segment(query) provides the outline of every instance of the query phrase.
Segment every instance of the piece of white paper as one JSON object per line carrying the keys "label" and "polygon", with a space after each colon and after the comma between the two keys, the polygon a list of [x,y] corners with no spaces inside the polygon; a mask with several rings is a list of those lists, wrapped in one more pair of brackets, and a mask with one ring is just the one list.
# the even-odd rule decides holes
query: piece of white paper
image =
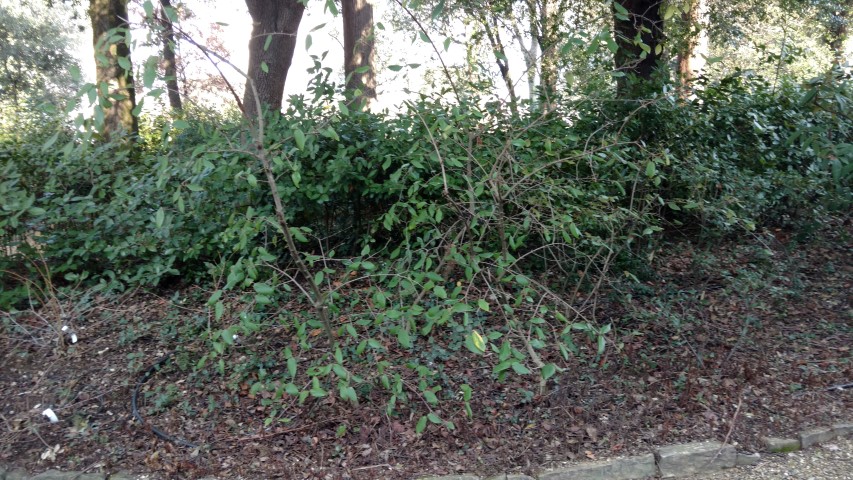
{"label": "piece of white paper", "polygon": [[51,408],[47,408],[41,413],[49,419],[51,423],[55,423],[59,422],[59,419]]}

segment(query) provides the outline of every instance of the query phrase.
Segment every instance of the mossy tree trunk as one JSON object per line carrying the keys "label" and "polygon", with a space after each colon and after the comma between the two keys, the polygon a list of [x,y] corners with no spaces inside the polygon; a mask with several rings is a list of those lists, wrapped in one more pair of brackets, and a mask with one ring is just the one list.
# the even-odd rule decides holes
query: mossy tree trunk
{"label": "mossy tree trunk", "polygon": [[138,119],[133,113],[136,104],[130,50],[128,42],[129,38],[127,4],[127,0],[90,0],[89,13],[93,30],[93,41],[95,48],[96,78],[101,100],[96,113],[96,120],[100,123],[99,112],[103,113],[102,132],[107,139],[121,130],[134,136],[138,134]]}

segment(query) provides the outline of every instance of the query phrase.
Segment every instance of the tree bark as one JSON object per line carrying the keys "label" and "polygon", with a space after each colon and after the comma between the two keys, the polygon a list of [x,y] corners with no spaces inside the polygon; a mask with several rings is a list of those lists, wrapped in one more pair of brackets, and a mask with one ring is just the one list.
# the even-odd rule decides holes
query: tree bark
{"label": "tree bark", "polygon": [[162,65],[166,79],[169,103],[173,111],[179,112],[183,110],[181,97],[179,89],[176,56],[177,42],[175,37],[173,24],[165,10],[173,8],[170,0],[160,0],[161,12],[161,24],[163,28],[162,36],[163,48],[163,60]]}
{"label": "tree bark", "polygon": [[[101,105],[104,115],[103,135],[107,138],[121,131],[134,135],[138,135],[138,118],[131,113],[136,105],[130,51],[125,34],[128,28],[127,0],[90,0],[89,13],[93,30],[93,41],[95,48],[96,80],[101,99]],[[108,34],[112,31],[122,38],[111,42]],[[116,33],[113,29],[120,29]]]}
{"label": "tree bark", "polygon": [[704,25],[708,12],[708,0],[691,0],[689,11],[682,16],[687,28],[688,37],[684,46],[678,57],[678,70],[679,78],[683,86],[689,86],[695,78],[702,75],[709,52],[709,41],[707,29]]}
{"label": "tree bark", "polygon": [[541,53],[540,80],[540,90],[541,104],[546,111],[552,109],[557,87],[558,68],[557,67],[558,53],[557,49],[558,29],[564,8],[557,5],[555,0],[542,0],[540,8],[539,30],[538,42]]}
{"label": "tree bark", "polygon": [[254,85],[261,105],[272,111],[280,111],[282,104],[286,78],[294,55],[297,31],[305,8],[299,0],[245,0],[253,22],[253,29],[249,44],[249,64],[247,72],[248,77],[243,100],[244,111],[249,118],[255,118],[259,114],[252,85]]}
{"label": "tree bark", "polygon": [[376,86],[374,62],[375,52],[375,36],[373,18],[373,6],[366,0],[341,0],[342,6],[345,66],[345,73],[347,80],[347,90],[353,94],[352,104],[362,110],[369,108],[370,102],[376,99]]}
{"label": "tree bark", "polygon": [[[614,15],[614,28],[618,49],[614,56],[616,70],[635,75],[638,79],[649,80],[656,68],[658,57],[656,48],[663,38],[663,22],[660,10],[663,0],[618,0],[618,3],[628,11],[628,20],[623,20]],[[621,96],[629,95],[628,88],[629,82],[627,77],[617,78],[617,94]]]}
{"label": "tree bark", "polygon": [[849,31],[850,13],[853,8],[853,0],[847,0],[840,3],[831,18],[829,45],[833,53],[835,65],[843,65],[846,61],[846,56],[845,45],[849,37]]}

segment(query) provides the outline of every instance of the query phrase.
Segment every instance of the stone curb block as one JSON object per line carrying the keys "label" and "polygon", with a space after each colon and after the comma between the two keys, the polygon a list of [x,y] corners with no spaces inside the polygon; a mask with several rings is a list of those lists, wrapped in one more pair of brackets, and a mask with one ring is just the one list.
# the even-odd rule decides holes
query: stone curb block
{"label": "stone curb block", "polygon": [[749,454],[743,453],[738,453],[736,459],[736,466],[750,466],[759,464],[762,456],[758,453]]}
{"label": "stone curb block", "polygon": [[460,475],[436,476],[424,477],[420,477],[419,480],[480,480],[480,477],[474,475],[466,474]]}
{"label": "stone curb block", "polygon": [[800,450],[801,446],[799,439],[795,439],[771,437],[764,437],[763,440],[768,453],[787,453]]}
{"label": "stone curb block", "polygon": [[664,447],[658,449],[658,465],[661,477],[667,478],[715,472],[725,468],[730,468],[736,466],[736,451],[734,446],[723,444],[719,442],[698,442]]}
{"label": "stone curb block", "polygon": [[837,434],[831,427],[817,427],[800,432],[799,436],[800,440],[800,445],[802,449],[808,448],[816,444],[823,443],[836,438]]}
{"label": "stone curb block", "polygon": [[844,436],[853,434],[853,423],[839,423],[832,425],[832,429],[836,434],[838,436]]}
{"label": "stone curb block", "polygon": [[19,469],[9,470],[9,471],[5,472],[4,480],[26,480],[30,477],[26,471]]}
{"label": "stone curb block", "polygon": [[71,471],[69,472],[65,472],[54,470],[49,470],[33,477],[29,480],[105,480],[106,476],[105,474],[95,473],[85,473]]}
{"label": "stone curb block", "polygon": [[539,480],[625,480],[646,478],[657,474],[654,454],[588,463],[543,472],[538,475]]}

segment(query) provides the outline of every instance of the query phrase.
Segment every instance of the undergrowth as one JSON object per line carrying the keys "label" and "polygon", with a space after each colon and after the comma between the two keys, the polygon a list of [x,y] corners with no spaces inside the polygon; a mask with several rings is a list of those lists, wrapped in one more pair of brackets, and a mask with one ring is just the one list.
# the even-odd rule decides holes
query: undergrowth
{"label": "undergrowth", "polygon": [[[665,92],[634,102],[567,100],[551,113],[532,111],[518,117],[474,97],[463,102],[423,96],[400,115],[351,111],[318,75],[313,98],[295,98],[287,111],[253,126],[201,116],[163,125],[165,136],[136,143],[98,143],[93,136],[61,134],[3,141],[0,151],[0,224],[6,241],[0,304],[12,320],[16,309],[49,307],[63,289],[83,286],[101,292],[175,282],[204,284],[206,315],[193,320],[191,330],[163,332],[170,338],[200,338],[205,348],[177,348],[184,364],[198,378],[222,377],[232,389],[262,396],[266,406],[332,396],[354,404],[380,401],[389,416],[415,419],[418,434],[434,423],[449,428],[471,414],[469,403],[480,377],[523,378],[525,399],[544,394],[577,359],[601,363],[620,325],[599,311],[599,291],[613,281],[640,283],[660,232],[688,229],[702,237],[735,236],[769,226],[812,230],[833,212],[849,208],[851,168],[850,82],[838,73],[805,85],[787,84],[775,89],[759,78],[737,75],[703,87],[690,100]],[[674,332],[700,320],[671,309],[682,291],[660,304]],[[730,272],[725,284],[748,292],[751,272]],[[469,362],[466,375],[448,376],[443,366],[447,362]],[[283,409],[271,408],[266,423],[287,422]],[[125,339],[132,343],[137,330],[129,326]],[[165,394],[160,408],[173,400]]]}

